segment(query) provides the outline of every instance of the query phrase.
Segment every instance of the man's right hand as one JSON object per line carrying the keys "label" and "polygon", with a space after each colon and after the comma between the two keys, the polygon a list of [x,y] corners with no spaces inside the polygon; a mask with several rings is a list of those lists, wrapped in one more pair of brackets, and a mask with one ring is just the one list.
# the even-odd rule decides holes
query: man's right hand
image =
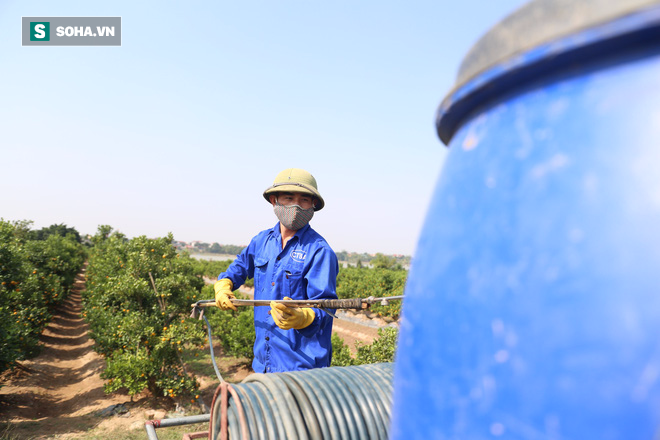
{"label": "man's right hand", "polygon": [[227,278],[225,278],[217,281],[214,285],[216,304],[216,306],[222,310],[237,310],[236,305],[235,307],[230,300],[235,298],[235,295],[233,293],[233,284],[231,280]]}

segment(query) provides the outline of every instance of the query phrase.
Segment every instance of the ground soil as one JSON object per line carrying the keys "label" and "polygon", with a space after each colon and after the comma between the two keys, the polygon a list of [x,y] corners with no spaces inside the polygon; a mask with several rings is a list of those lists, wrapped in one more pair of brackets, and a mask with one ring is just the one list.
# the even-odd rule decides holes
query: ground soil
{"label": "ground soil", "polygon": [[[143,430],[145,420],[162,418],[173,413],[179,407],[172,399],[153,396],[147,393],[132,397],[121,393],[105,394],[103,387],[104,382],[100,375],[104,367],[104,361],[93,349],[94,341],[88,337],[88,326],[81,317],[81,293],[85,288],[84,272],[77,277],[71,294],[60,306],[50,324],[40,337],[44,347],[40,355],[31,360],[23,361],[17,368],[0,376],[0,439],[61,439],[92,438],[85,434],[93,430],[95,438],[105,438],[104,431],[112,438],[122,438],[110,432],[125,430]],[[333,329],[353,350],[356,341],[371,343],[378,333],[374,325],[363,325],[353,320],[335,320]],[[219,366],[225,379],[231,382],[239,382],[251,373],[245,362],[238,362],[218,356]],[[217,378],[208,376],[199,377],[201,399],[209,406],[217,383]],[[116,404],[123,404],[129,411],[122,415],[100,416],[98,412]],[[221,347],[215,347],[217,355]]]}

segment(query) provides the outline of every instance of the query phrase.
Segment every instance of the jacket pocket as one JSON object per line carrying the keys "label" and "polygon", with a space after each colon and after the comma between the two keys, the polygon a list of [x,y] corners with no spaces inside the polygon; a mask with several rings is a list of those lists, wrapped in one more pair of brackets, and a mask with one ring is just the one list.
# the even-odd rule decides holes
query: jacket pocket
{"label": "jacket pocket", "polygon": [[293,299],[307,299],[307,295],[304,286],[304,282],[302,272],[297,271],[293,271],[289,269],[285,270],[284,285],[284,293],[289,297]]}
{"label": "jacket pocket", "polygon": [[255,285],[255,293],[258,291],[262,291],[267,282],[266,277],[267,270],[268,264],[268,260],[261,258],[257,258],[254,263],[255,265],[254,277]]}

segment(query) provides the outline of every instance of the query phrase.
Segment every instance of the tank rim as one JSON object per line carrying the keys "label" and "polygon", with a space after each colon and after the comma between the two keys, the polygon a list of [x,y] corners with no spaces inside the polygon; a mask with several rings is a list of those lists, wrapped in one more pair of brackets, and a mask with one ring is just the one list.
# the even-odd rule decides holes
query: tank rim
{"label": "tank rim", "polygon": [[[470,73],[475,67],[466,68],[464,61],[457,83],[440,104],[436,114],[436,126],[438,137],[447,146],[462,123],[475,109],[532,81],[536,81],[569,67],[596,61],[635,47],[657,47],[660,40],[660,3],[617,18],[605,23],[600,23],[542,43],[532,48],[511,54],[508,58],[497,61],[475,74]],[[490,37],[488,32],[476,46],[483,45],[481,41]]]}

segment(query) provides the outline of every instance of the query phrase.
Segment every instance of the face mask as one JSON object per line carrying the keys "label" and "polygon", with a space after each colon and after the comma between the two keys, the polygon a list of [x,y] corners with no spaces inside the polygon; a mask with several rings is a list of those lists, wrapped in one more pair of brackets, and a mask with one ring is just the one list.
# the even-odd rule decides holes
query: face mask
{"label": "face mask", "polygon": [[291,205],[285,206],[276,201],[274,208],[275,215],[284,226],[291,230],[298,230],[307,225],[312,218],[314,213],[313,207],[306,210],[302,209],[299,205]]}

